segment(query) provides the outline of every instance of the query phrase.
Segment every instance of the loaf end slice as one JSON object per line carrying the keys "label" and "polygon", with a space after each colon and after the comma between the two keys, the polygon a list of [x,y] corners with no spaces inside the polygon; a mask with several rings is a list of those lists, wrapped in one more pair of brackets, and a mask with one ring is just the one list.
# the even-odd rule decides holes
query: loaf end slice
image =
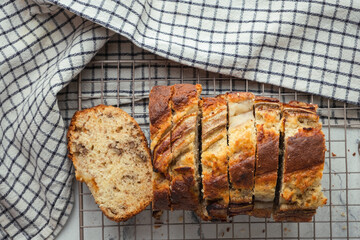
{"label": "loaf end slice", "polygon": [[279,187],[278,206],[274,213],[274,217],[275,221],[311,221],[312,217],[315,213],[317,208],[325,204],[327,200],[322,191],[321,180],[323,173],[325,154],[325,139],[319,121],[319,117],[316,113],[317,106],[315,105],[293,101],[288,104],[283,104],[282,114],[283,114],[282,120],[284,135],[284,144],[283,157],[281,167],[281,174],[279,182]]}
{"label": "loaf end slice", "polygon": [[150,154],[146,139],[139,126],[133,118],[125,112],[118,108],[111,106],[100,105],[95,107],[76,112],[72,119],[67,135],[68,143],[69,158],[73,161],[77,180],[85,182],[89,188],[96,202],[105,215],[110,219],[116,221],[124,221],[145,209],[149,205],[152,200],[152,170]]}

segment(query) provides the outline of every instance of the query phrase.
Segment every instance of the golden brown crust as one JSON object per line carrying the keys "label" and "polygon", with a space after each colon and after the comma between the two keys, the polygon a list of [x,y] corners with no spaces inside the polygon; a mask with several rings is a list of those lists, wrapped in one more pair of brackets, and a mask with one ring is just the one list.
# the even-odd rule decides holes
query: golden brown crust
{"label": "golden brown crust", "polygon": [[280,121],[281,105],[278,99],[266,97],[256,97],[254,106],[256,131],[257,132],[256,155],[255,185],[254,190],[254,207],[250,215],[257,217],[270,217],[273,210],[273,203],[275,196],[277,180],[277,175],[279,155],[280,125]]}
{"label": "golden brown crust", "polygon": [[[203,97],[201,102],[202,110],[204,116],[208,116],[212,110],[213,111],[216,110],[220,107],[226,106],[226,96],[224,95],[219,95],[215,97]],[[219,109],[222,110],[224,109]]]}
{"label": "golden brown crust", "polygon": [[273,103],[277,105],[278,105],[279,101],[278,99],[269,97],[261,96],[255,96],[255,105],[260,104],[258,103],[262,104],[266,104]]}
{"label": "golden brown crust", "polygon": [[170,86],[154,86],[151,90],[149,97],[149,110],[150,126],[150,130],[151,136],[157,136],[159,129],[163,128],[163,124],[168,125],[168,122],[172,123],[171,122],[171,111],[170,101],[172,94]]}
{"label": "golden brown crust", "polygon": [[274,220],[277,222],[310,222],[312,219],[316,212],[317,211],[313,209],[310,209],[306,210],[292,210],[278,211],[277,214],[273,215]]}
{"label": "golden brown crust", "polygon": [[[270,208],[263,208],[259,209],[253,208],[249,215],[259,218],[270,218],[272,213],[272,207]],[[256,202],[255,203],[256,205]]]}
{"label": "golden brown crust", "polygon": [[198,180],[200,179],[197,168],[197,148],[196,144],[197,138],[196,134],[197,130],[198,103],[201,90],[201,85],[182,84],[172,85],[172,92],[171,105],[173,113],[173,126],[171,136],[171,143],[173,158],[173,163],[170,168],[171,184],[170,182],[171,198],[171,208],[174,210],[178,209],[191,210],[197,210],[199,203],[199,197],[200,193]]}
{"label": "golden brown crust", "polygon": [[172,87],[170,86],[154,86],[151,90],[149,97],[149,110],[151,142],[151,147],[153,154],[153,164],[154,170],[153,191],[153,210],[167,210],[171,209],[170,194],[170,181],[166,178],[169,178],[169,166],[172,160],[171,139],[172,115],[171,107]]}
{"label": "golden brown crust", "polygon": [[153,204],[152,206],[153,210],[170,210],[171,208],[170,195],[170,182],[165,177],[162,173],[154,173],[153,190]]}
{"label": "golden brown crust", "polygon": [[228,198],[228,178],[226,173],[219,175],[218,176],[216,172],[212,174],[208,174],[203,177],[203,184],[204,198],[210,199],[211,200],[222,199],[226,197],[227,196]]}
{"label": "golden brown crust", "polygon": [[[139,131],[140,134],[136,136],[141,138],[141,143],[146,151],[148,156],[148,161],[151,161],[150,155],[151,156],[146,137],[145,136],[137,122],[128,114],[124,111],[122,109],[111,106],[99,105],[94,107],[87,109],[82,110],[75,113],[72,119],[67,133],[68,145],[67,144],[68,152],[68,156],[74,164],[75,170],[79,169],[78,168],[78,164],[77,159],[71,149],[72,142],[75,140],[73,134],[76,129],[76,122],[88,113],[93,112],[102,112],[106,109],[110,109],[114,112],[117,112],[129,119],[135,126]],[[137,209],[122,216],[114,216],[110,209],[107,208],[100,205],[96,198],[94,198],[95,202],[99,204],[99,208],[101,209],[105,216],[114,221],[125,221],[129,219],[142,211],[149,205],[152,200],[152,196],[148,199],[140,201],[140,205]],[[76,171],[76,178],[79,181],[84,182],[89,185],[96,191],[97,187],[96,181],[93,179],[89,180],[84,178]]]}
{"label": "golden brown crust", "polygon": [[265,130],[263,125],[257,125],[257,148],[256,171],[256,177],[270,172],[277,172],[278,161],[279,157],[279,133],[271,130]]}
{"label": "golden brown crust", "polygon": [[309,169],[313,167],[324,163],[325,155],[325,140],[324,135],[320,129],[306,128],[302,128],[293,136],[288,138],[285,150],[285,174],[293,172],[304,169]]}
{"label": "golden brown crust", "polygon": [[172,102],[173,104],[172,106],[175,112],[176,111],[181,112],[195,101],[196,103],[201,91],[201,85],[197,84],[198,85],[186,84],[177,84],[172,86],[173,88]]}
{"label": "golden brown crust", "polygon": [[229,102],[240,102],[248,100],[254,100],[255,98],[254,94],[253,94],[249,92],[230,92],[232,93],[227,93],[227,98]]}
{"label": "golden brown crust", "polygon": [[170,132],[167,133],[167,134],[160,139],[158,143],[153,150],[153,166],[155,171],[158,171],[168,176],[168,170],[170,163],[171,165],[172,158]]}
{"label": "golden brown crust", "polygon": [[214,220],[227,220],[227,211],[229,200],[229,186],[227,169],[228,165],[227,148],[227,132],[226,128],[227,124],[227,112],[226,95],[220,95],[214,98],[203,98],[201,102],[202,114],[202,154],[201,154],[203,193],[203,199],[208,218]]}
{"label": "golden brown crust", "polygon": [[255,156],[250,156],[246,158],[244,156],[238,155],[239,158],[234,160],[235,163],[229,165],[229,172],[230,180],[232,184],[232,187],[240,189],[252,189],[254,182]]}
{"label": "golden brown crust", "polygon": [[176,172],[176,173],[172,179],[171,184],[171,205],[172,209],[191,210],[195,210],[198,208],[199,200],[199,195],[196,188],[195,190],[196,181],[194,177],[195,173],[194,169],[190,167],[179,167],[172,170]]}
{"label": "golden brown crust", "polygon": [[249,203],[240,203],[238,204],[234,202],[236,201],[233,201],[229,203],[228,214],[231,217],[238,215],[250,214],[253,209],[253,204]]}
{"label": "golden brown crust", "polygon": [[153,165],[155,170],[167,175],[167,171],[172,159],[171,150],[171,140],[170,131],[172,122],[171,105],[170,101],[172,94],[171,86],[154,86],[151,90],[149,97],[149,113],[150,123],[151,145],[151,149],[153,153]]}
{"label": "golden brown crust", "polygon": [[[195,113],[193,113],[193,114],[185,116],[178,122],[177,122],[173,128],[172,132],[171,145],[174,146],[178,144],[181,144],[186,137],[190,132],[194,131],[196,126],[194,121]],[[175,153],[179,152],[180,154],[180,151],[172,151],[175,152],[173,157],[176,158],[177,156],[177,154]]]}
{"label": "golden brown crust", "polygon": [[207,206],[206,209],[208,213],[211,216],[211,220],[218,220],[225,221],[227,220],[228,204],[221,204],[224,202],[220,201],[216,201],[212,202],[210,201]]}
{"label": "golden brown crust", "polygon": [[295,112],[306,112],[314,114],[316,114],[316,113],[318,106],[315,104],[310,104],[302,102],[296,101],[290,101],[288,104],[282,103],[283,111],[288,113]]}

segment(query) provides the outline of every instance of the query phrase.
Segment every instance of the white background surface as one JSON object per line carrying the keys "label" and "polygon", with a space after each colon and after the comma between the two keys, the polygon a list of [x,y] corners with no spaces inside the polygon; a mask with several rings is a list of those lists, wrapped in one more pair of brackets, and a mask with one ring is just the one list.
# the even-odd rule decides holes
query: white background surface
{"label": "white background surface", "polygon": [[79,236],[79,206],[78,185],[78,181],[74,180],[76,179],[74,177],[73,189],[72,193],[73,192],[75,199],[74,207],[70,216],[64,228],[60,233],[57,238],[59,240],[76,240],[80,239]]}

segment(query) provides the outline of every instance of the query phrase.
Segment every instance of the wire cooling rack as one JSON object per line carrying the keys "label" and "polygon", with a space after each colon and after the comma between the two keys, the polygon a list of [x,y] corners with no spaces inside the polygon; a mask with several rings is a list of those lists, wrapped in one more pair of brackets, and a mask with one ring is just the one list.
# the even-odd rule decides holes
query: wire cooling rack
{"label": "wire cooling rack", "polygon": [[109,220],[102,214],[85,184],[78,182],[79,192],[79,223],[80,239],[261,239],[360,239],[360,165],[358,144],[360,133],[359,107],[308,94],[298,92],[265,84],[261,84],[227,76],[211,73],[165,60],[108,60],[106,61],[94,61],[85,68],[75,81],[70,82],[66,96],[60,97],[60,108],[67,110],[64,118],[68,122],[75,111],[101,104],[118,106],[133,116],[149,140],[148,96],[150,89],[155,85],[172,85],[178,83],[200,83],[203,87],[202,96],[213,96],[230,91],[249,91],[259,95],[276,97],[282,101],[296,100],[315,103],[319,105],[319,111],[326,139],[327,148],[324,172],[322,182],[323,190],[328,199],[327,205],[319,208],[311,223],[277,223],[270,219],[257,218],[246,216],[237,216],[232,218],[229,223],[200,221],[191,211],[165,211],[160,220],[152,219],[152,210],[150,206],[145,210],[126,222],[118,223]]}

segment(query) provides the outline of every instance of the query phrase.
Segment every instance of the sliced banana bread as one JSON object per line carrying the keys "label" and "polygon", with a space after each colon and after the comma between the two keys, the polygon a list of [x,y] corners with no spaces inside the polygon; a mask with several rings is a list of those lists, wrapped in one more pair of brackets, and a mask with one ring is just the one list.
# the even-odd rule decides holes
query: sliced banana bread
{"label": "sliced banana bread", "polygon": [[173,85],[173,92],[171,100],[171,104],[173,113],[173,126],[171,134],[171,144],[173,160],[170,169],[171,182],[170,186],[171,194],[171,207],[174,211],[178,209],[185,210],[197,210],[199,203],[199,197],[200,191],[199,186],[200,178],[199,174],[198,139],[199,109],[199,97],[202,89],[201,85],[181,84]]}
{"label": "sliced banana bread", "polygon": [[322,125],[319,122],[319,117],[316,113],[317,105],[314,105],[293,101],[288,104],[283,104],[282,115],[283,113],[282,122],[284,130],[284,149],[282,162],[280,163],[281,169],[280,183],[278,196],[279,204],[273,216],[276,221],[311,221],[312,217],[316,212],[317,208],[325,204],[327,200],[321,189],[321,180],[323,172],[325,153],[325,140],[324,135],[321,129]]}
{"label": "sliced banana bread", "polygon": [[213,98],[209,97],[204,97],[201,102],[202,117],[201,124],[202,131],[201,135],[202,145],[201,161],[202,167],[202,172],[203,200],[205,203],[206,215],[211,219],[226,220],[229,201],[228,167],[227,144],[227,107],[226,98],[223,94]]}
{"label": "sliced banana bread", "polygon": [[149,108],[151,148],[153,160],[154,175],[153,178],[153,191],[154,197],[152,206],[154,210],[169,210],[171,205],[170,200],[170,183],[169,166],[172,160],[171,145],[172,112],[171,111],[171,101],[172,91],[171,86],[154,86],[151,91],[149,97]]}
{"label": "sliced banana bread", "polygon": [[277,176],[279,155],[280,124],[281,112],[281,105],[278,99],[258,96],[255,99],[255,104],[254,108],[255,112],[255,120],[257,139],[256,153],[254,199],[254,208],[250,215],[257,217],[270,217],[273,210],[273,205],[275,194],[277,180]]}
{"label": "sliced banana bread", "polygon": [[96,202],[107,217],[115,221],[124,221],[138,213],[147,207],[152,200],[152,170],[150,154],[146,139],[139,126],[133,118],[125,112],[118,108],[111,106],[100,105],[95,107],[81,111],[76,112],[72,119],[67,135],[68,141],[69,158],[73,161],[77,180],[85,182],[88,186]]}
{"label": "sliced banana bread", "polygon": [[228,93],[227,95],[229,123],[228,131],[229,147],[229,168],[230,190],[229,217],[230,216],[247,213],[252,210],[253,204],[253,194],[254,180],[255,160],[256,138],[255,122],[253,110],[255,96],[251,93],[245,92],[236,92],[234,93]]}

